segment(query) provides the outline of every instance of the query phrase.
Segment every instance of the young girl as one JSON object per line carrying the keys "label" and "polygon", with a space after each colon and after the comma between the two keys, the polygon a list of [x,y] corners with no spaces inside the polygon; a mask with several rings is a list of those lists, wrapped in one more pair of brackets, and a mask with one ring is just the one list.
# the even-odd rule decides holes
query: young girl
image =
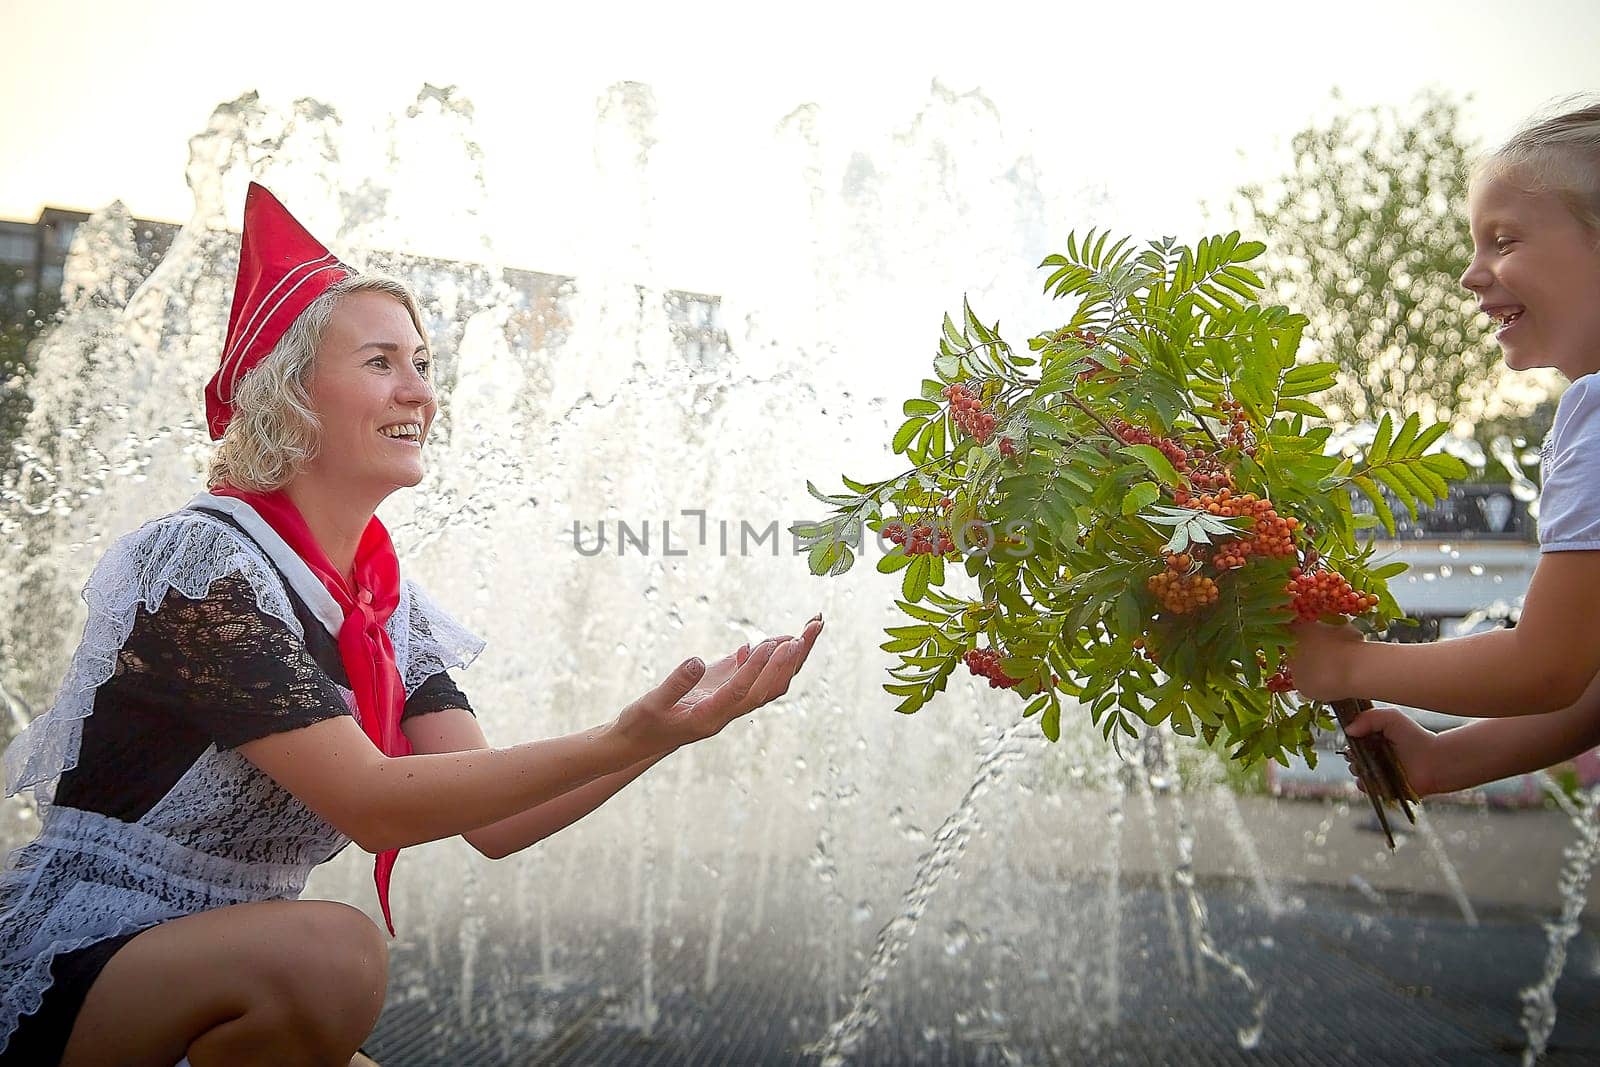
{"label": "young girl", "polygon": [[1350,725],[1349,736],[1381,734],[1395,745],[1413,786],[1422,794],[1452,791],[1559,763],[1600,743],[1600,628],[1595,607],[1600,604],[1600,185],[1600,101],[1528,126],[1478,165],[1469,188],[1469,207],[1474,256],[1461,280],[1499,327],[1495,335],[1512,370],[1552,366],[1570,380],[1543,450],[1539,538],[1542,553],[1517,627],[1428,644],[1367,643],[1353,627],[1315,623],[1298,627],[1299,647],[1290,664],[1301,693],[1316,700],[1363,697],[1489,720],[1434,735],[1394,709],[1372,709]]}

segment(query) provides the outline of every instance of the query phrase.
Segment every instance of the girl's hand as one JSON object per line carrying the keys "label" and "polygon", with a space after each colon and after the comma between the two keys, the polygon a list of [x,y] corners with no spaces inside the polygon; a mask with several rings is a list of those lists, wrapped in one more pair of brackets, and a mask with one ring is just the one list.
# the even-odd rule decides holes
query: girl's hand
{"label": "girl's hand", "polygon": [[699,671],[690,671],[688,663],[679,667],[662,684],[624,709],[612,727],[642,759],[716,735],[730,722],[786,694],[793,678],[807,658],[824,625],[819,614],[806,625],[800,638],[784,636],[768,639],[750,650],[747,645]]}
{"label": "girl's hand", "polygon": [[1312,700],[1331,701],[1364,695],[1353,691],[1353,662],[1365,640],[1362,633],[1349,624],[1334,625],[1314,622],[1294,624],[1293,629],[1297,644],[1288,661],[1297,691]]}
{"label": "girl's hand", "polygon": [[[1379,707],[1363,711],[1343,730],[1348,738],[1381,736],[1391,744],[1410,784],[1419,796],[1445,791],[1442,786],[1438,735],[1422,726],[1396,708]],[[1354,764],[1347,753],[1345,759],[1354,774]],[[1365,784],[1358,780],[1358,788],[1366,793]]]}

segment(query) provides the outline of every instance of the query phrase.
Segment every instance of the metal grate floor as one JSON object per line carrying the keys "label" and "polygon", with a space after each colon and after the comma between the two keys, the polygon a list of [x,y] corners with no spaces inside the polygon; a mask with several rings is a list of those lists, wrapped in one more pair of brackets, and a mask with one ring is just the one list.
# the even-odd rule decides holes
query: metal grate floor
{"label": "metal grate floor", "polygon": [[[859,1064],[1385,1064],[1499,1065],[1519,1062],[1523,1043],[1518,992],[1538,975],[1546,952],[1544,931],[1532,915],[1487,916],[1473,929],[1437,901],[1416,899],[1375,908],[1356,893],[1303,889],[1295,907],[1269,919],[1248,887],[1226,883],[1203,889],[1214,944],[1241,962],[1268,998],[1263,1037],[1253,1049],[1241,1048],[1237,1032],[1251,1021],[1253,1001],[1236,979],[1214,964],[1195,970],[1193,945],[1174,947],[1164,895],[1153,886],[1125,885],[1115,949],[1116,991],[1106,979],[1113,960],[1055,940],[1042,927],[953,951],[945,931],[926,922],[874,1002],[883,1015],[850,1060]],[[395,947],[392,974],[427,975],[426,981],[391,982],[390,1000],[367,1049],[386,1067],[502,1065],[778,1065],[817,1063],[809,1048],[845,1008],[865,965],[858,950],[841,960],[796,953],[794,932],[731,927],[717,948],[717,981],[708,982],[709,923],[678,918],[657,932],[645,965],[637,930],[598,935],[586,947],[584,972],[557,982],[536,978],[540,962],[515,931],[483,932],[471,980],[465,978],[459,937]],[[1573,943],[1557,995],[1558,1020],[1544,1065],[1600,1064],[1600,948],[1587,931]],[[1057,885],[1039,908],[1073,908],[1073,888]],[[1082,923],[1104,919],[1086,906]]]}

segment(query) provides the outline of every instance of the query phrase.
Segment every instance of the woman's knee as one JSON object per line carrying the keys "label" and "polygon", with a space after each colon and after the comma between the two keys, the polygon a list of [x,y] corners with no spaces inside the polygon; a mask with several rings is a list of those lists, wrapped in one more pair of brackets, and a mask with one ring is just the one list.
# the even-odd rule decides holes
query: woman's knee
{"label": "woman's knee", "polygon": [[311,944],[325,948],[328,959],[338,961],[353,976],[364,973],[380,982],[386,981],[388,958],[386,939],[379,927],[357,908],[335,901],[304,901],[294,914],[301,927],[300,933]]}
{"label": "woman's knee", "polygon": [[383,1007],[387,982],[388,950],[381,930],[360,910],[334,901],[303,902],[286,917],[283,945],[292,949],[277,955],[277,962],[264,977],[270,986],[269,994],[276,1007],[300,1019],[303,1025],[331,1025],[343,1031],[347,1025],[369,1033]]}
{"label": "woman's knee", "polygon": [[271,1055],[281,1046],[307,1054],[283,1055],[270,1062],[323,1061],[342,1051],[346,1058],[370,1032],[382,1009],[387,979],[387,948],[381,931],[360,911],[332,901],[281,901],[237,905],[176,919],[141,933],[116,953],[91,987],[74,1026],[64,1063],[175,1063],[188,1049],[210,1049],[210,1062],[257,1062],[237,1053],[244,1048]]}

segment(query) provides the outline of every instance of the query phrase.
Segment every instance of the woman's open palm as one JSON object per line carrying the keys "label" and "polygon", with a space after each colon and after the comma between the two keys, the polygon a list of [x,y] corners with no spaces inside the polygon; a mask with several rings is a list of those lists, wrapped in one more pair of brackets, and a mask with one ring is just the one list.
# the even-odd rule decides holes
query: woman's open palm
{"label": "woman's open palm", "polygon": [[708,737],[736,718],[785,695],[795,674],[800,670],[823,627],[819,616],[808,622],[799,638],[773,638],[753,651],[746,645],[708,666],[702,678],[673,705],[673,715],[684,717],[702,727],[711,727]]}
{"label": "woman's open palm", "polygon": [[750,646],[746,644],[741,646],[738,650],[709,665],[700,681],[675,703],[675,710],[682,711],[697,704],[708,697],[732,677],[738,668],[744,664],[751,654]]}
{"label": "woman's open palm", "polygon": [[784,695],[809,654],[824,625],[819,615],[808,622],[799,638],[781,636],[759,643],[753,650],[747,645],[707,666],[697,679],[674,684],[680,672],[624,710],[617,724],[640,745],[653,750],[671,749],[715,735],[732,721]]}

